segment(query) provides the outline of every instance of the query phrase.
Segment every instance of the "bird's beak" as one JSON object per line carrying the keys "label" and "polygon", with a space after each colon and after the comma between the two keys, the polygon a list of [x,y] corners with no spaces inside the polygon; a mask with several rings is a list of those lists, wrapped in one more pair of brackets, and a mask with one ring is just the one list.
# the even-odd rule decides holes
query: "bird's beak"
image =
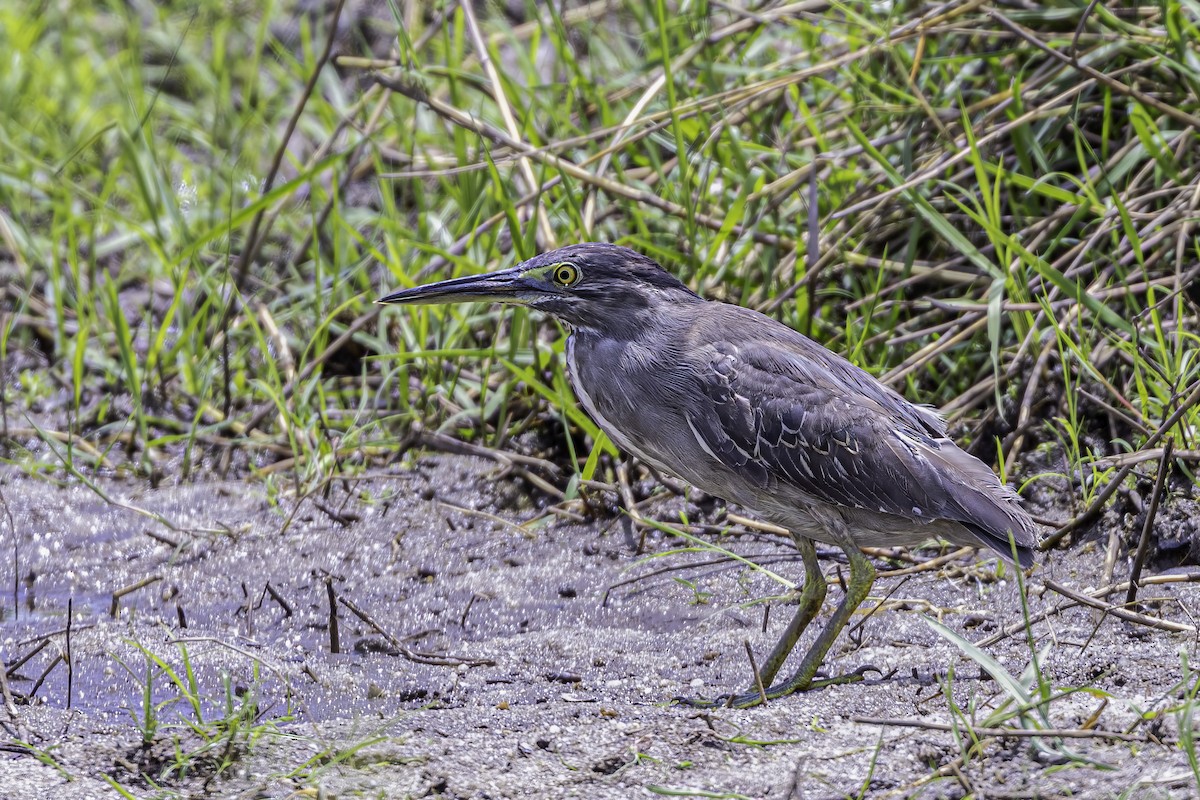
{"label": "bird's beak", "polygon": [[522,268],[517,267],[482,275],[456,278],[422,286],[396,291],[377,300],[377,304],[445,304],[465,302],[494,302],[526,304],[536,289],[532,282],[524,276]]}

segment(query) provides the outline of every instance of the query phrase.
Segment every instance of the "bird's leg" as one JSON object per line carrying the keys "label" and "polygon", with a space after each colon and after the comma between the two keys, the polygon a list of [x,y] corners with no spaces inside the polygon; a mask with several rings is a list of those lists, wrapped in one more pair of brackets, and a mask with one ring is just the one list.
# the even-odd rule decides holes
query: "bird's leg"
{"label": "bird's leg", "polygon": [[[804,583],[797,611],[760,670],[758,677],[764,686],[770,686],[803,632],[815,617],[824,603],[827,592],[827,583],[819,564],[814,544],[810,539],[793,534],[793,539],[802,559],[805,571]],[[751,693],[756,693],[752,687]]]}
{"label": "bird's leg", "polygon": [[[793,539],[802,559],[805,570],[804,582],[796,612],[759,671],[755,681],[763,686],[770,686],[806,628],[820,611],[827,593],[827,583],[819,564],[814,543],[809,539],[793,534]],[[732,696],[726,695],[714,700],[706,700],[695,698],[675,698],[680,702],[699,707],[714,707],[726,705],[734,707],[749,707],[762,701],[762,695],[757,686],[752,686],[748,693]]]}
{"label": "bird's leg", "polygon": [[[856,682],[863,679],[863,670],[848,675],[814,681],[815,676],[830,648],[857,608],[868,595],[875,576],[875,568],[847,536],[839,537],[849,560],[850,573],[846,594],[830,620],[822,630],[794,673],[782,683],[770,686],[761,692],[756,689],[746,693],[709,702],[687,701],[691,704],[710,707],[721,706],[744,708],[793,693],[840,683]],[[807,551],[797,536],[797,544],[806,563],[806,586],[801,598],[801,608],[774,649],[761,673],[764,685],[769,683],[768,674],[773,678],[797,640],[804,627],[820,607],[825,592],[825,582],[816,563],[815,548],[806,539]],[[804,601],[813,585],[813,608],[809,611]],[[811,578],[815,573],[818,577],[819,583]]]}
{"label": "bird's leg", "polygon": [[793,675],[783,683],[766,689],[766,696],[770,699],[821,686],[863,680],[860,672],[838,678],[822,680],[814,683],[813,679],[833,643],[858,607],[868,596],[875,577],[875,568],[853,542],[848,539],[842,546],[849,560],[849,578],[845,597],[810,649]]}

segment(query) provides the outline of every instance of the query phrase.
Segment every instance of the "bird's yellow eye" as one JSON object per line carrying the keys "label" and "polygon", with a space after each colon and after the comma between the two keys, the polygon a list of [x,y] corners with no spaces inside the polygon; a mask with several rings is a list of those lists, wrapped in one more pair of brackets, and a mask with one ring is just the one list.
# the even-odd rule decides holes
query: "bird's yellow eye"
{"label": "bird's yellow eye", "polygon": [[580,273],[577,267],[573,264],[564,262],[554,266],[552,272],[552,276],[555,283],[563,287],[569,287],[577,283],[580,278]]}

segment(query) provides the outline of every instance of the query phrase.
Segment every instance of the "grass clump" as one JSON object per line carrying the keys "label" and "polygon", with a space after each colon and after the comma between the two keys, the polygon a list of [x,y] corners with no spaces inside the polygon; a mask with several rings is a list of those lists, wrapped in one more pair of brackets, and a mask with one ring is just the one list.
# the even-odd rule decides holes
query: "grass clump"
{"label": "grass clump", "polygon": [[[263,740],[280,734],[278,725],[290,720],[290,712],[272,716],[259,706],[263,682],[258,663],[253,663],[247,685],[237,685],[229,672],[220,674],[220,690],[215,694],[200,681],[187,644],[178,642],[175,657],[163,656],[139,642],[129,642],[143,662],[141,668],[114,657],[141,688],[141,704],[128,710],[141,737],[140,745],[122,762],[127,771],[133,771],[132,781],[159,791],[199,780],[207,782],[229,778]],[[109,783],[121,791],[127,775],[108,776]]]}
{"label": "grass clump", "polygon": [[499,265],[575,239],[611,240],[644,249],[708,295],[764,308],[916,397],[968,422],[975,449],[1019,475],[1022,457],[1046,442],[1060,455],[1032,460],[1074,485],[1083,474],[1111,477],[1102,465],[1167,434],[1189,444],[1197,426],[1196,254],[1195,47],[1190,6],[1173,3],[1080,13],[1072,3],[1034,9],[852,6],[815,13],[775,3],[752,12],[701,2],[515,8],[510,16],[451,7],[380,19],[343,11],[328,60],[329,14],[286,19],[285,5],[269,6],[247,26],[220,6],[102,6],[80,13],[61,3],[5,11],[0,29],[7,61],[0,101],[10,158],[0,188],[3,217],[5,402],[23,412],[7,420],[10,455],[31,469],[53,470],[57,455],[30,443],[51,436],[86,466],[185,480],[196,468],[241,471],[284,464],[301,493],[392,451],[415,420],[497,447],[529,429],[580,471],[597,432],[569,403],[557,336],[524,316],[475,307],[436,314],[391,311],[379,321],[370,302],[383,288]]}

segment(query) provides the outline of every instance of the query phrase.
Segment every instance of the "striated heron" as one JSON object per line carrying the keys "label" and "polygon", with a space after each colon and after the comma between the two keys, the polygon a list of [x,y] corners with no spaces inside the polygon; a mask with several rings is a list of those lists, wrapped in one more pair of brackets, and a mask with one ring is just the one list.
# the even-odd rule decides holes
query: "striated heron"
{"label": "striated heron", "polygon": [[[789,530],[804,564],[805,578],[796,613],[756,676],[764,688],[721,699],[739,707],[832,683],[861,678],[861,673],[825,680],[815,678],[827,651],[871,588],[876,571],[858,547],[912,545],[936,536],[957,544],[989,547],[1027,567],[1033,565],[1036,527],[1009,490],[986,465],[947,438],[944,423],[933,410],[913,404],[843,358],[783,324],[753,310],[701,298],[649,258],[627,248],[587,242],[547,252],[509,269],[397,291],[377,301],[386,304],[435,304],[477,301],[522,304],[550,314],[570,326],[566,358],[572,385],[587,412],[621,450],[712,495],[743,506]],[[774,681],[802,633],[822,607],[828,587],[817,560],[814,539],[843,549],[850,571],[845,597],[791,676]]]}

